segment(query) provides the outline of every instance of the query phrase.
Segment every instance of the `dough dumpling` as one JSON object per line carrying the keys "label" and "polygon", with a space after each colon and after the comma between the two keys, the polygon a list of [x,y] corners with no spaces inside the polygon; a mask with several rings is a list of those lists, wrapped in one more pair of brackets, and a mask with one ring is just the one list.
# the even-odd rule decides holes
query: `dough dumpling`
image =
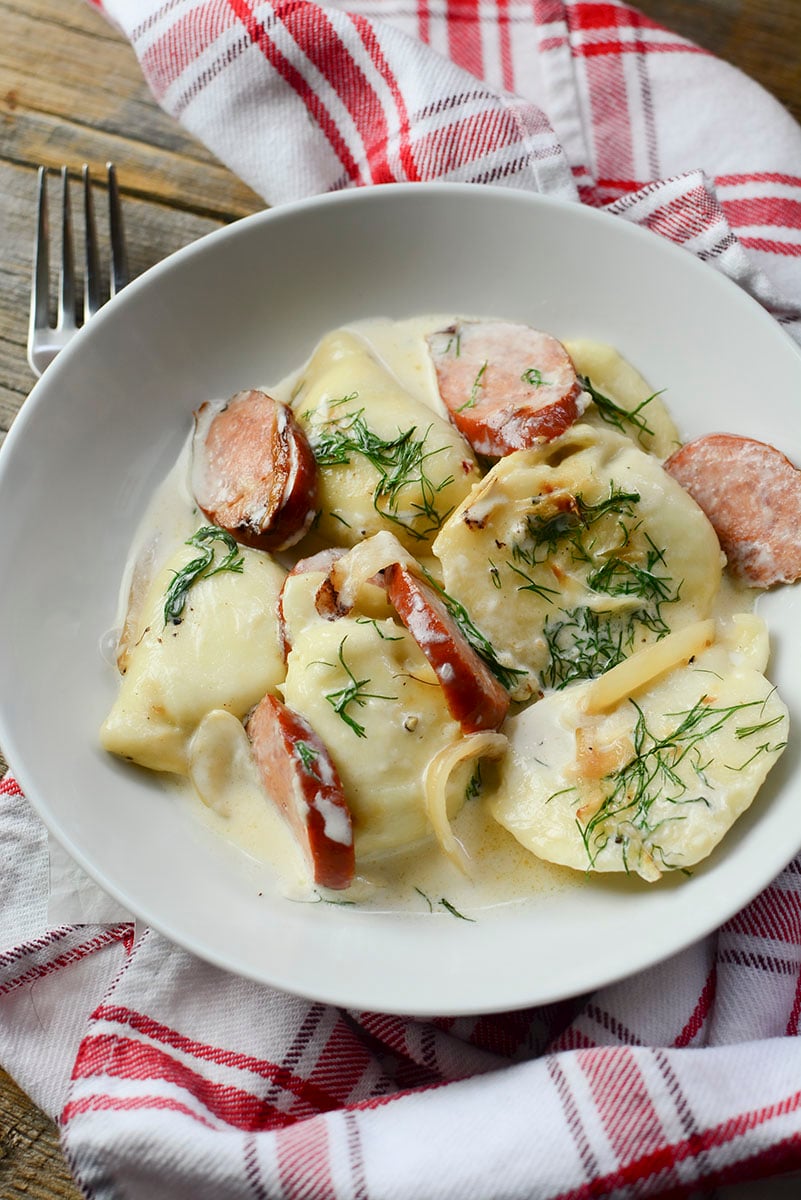
{"label": "dough dumpling", "polygon": [[564,342],[578,374],[589,381],[593,389],[623,412],[593,402],[586,411],[582,420],[601,429],[614,427],[631,438],[638,446],[663,460],[681,445],[681,438],[662,399],[627,360],[610,345],[586,339],[575,339]]}
{"label": "dough dumpling", "polygon": [[[325,744],[340,776],[352,815],[357,860],[407,847],[432,835],[423,793],[423,777],[428,763],[439,751],[461,739],[461,729],[449,713],[438,679],[408,631],[393,618],[368,618],[354,614],[331,621],[312,616],[304,627],[301,614],[311,612],[314,606],[302,594],[307,588],[311,594],[320,584],[314,573],[294,577],[284,599],[286,618],[293,633],[283,693],[287,706],[305,717]],[[472,765],[454,773],[452,812],[463,798]]]}
{"label": "dough dumpling", "polygon": [[448,521],[432,547],[441,563],[446,592],[465,607],[503,666],[519,673],[512,695],[517,699],[601,674],[638,649],[676,629],[708,616],[720,584],[723,559],[715,532],[700,508],[667,474],[656,459],[619,433],[582,424],[575,426],[556,441],[512,454],[499,461]]}
{"label": "dough dumpling", "polygon": [[746,614],[732,623],[727,638],[598,715],[589,715],[585,706],[593,683],[581,683],[551,694],[506,723],[509,746],[490,805],[494,817],[537,857],[579,870],[635,872],[651,882],[663,872],[689,868],[707,857],[751,802],[787,743],[788,711],[763,673],[765,633],[755,628],[759,618]]}
{"label": "dough dumpling", "polygon": [[286,572],[265,553],[238,546],[243,563],[241,572],[226,570],[198,579],[189,590],[179,624],[164,619],[165,595],[175,575],[199,555],[196,547],[182,545],[169,559],[149,587],[139,618],[139,630],[126,655],[127,667],[115,702],[100,731],[103,748],[151,769],[186,774],[188,769],[188,741],[205,715],[214,709],[224,709],[240,719],[269,691],[273,693],[285,674],[276,618],[278,597]]}
{"label": "dough dumpling", "polygon": [[479,475],[472,449],[452,425],[408,393],[356,335],[340,330],[327,336],[318,346],[293,395],[293,409],[311,444],[318,466],[318,500],[320,515],[314,529],[324,545],[352,546],[385,528],[394,533],[406,548],[423,554],[448,515],[469,492]]}

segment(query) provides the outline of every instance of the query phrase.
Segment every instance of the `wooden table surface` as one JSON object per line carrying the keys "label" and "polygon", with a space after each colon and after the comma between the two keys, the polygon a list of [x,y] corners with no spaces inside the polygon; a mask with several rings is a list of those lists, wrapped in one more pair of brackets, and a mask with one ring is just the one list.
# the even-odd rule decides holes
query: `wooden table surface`
{"label": "wooden table surface", "polygon": [[[163,257],[216,227],[263,207],[262,201],[159,109],[149,94],[129,45],[83,0],[0,0],[0,287],[0,440],[4,436],[33,383],[25,355],[36,166],[88,163],[100,173],[107,159],[119,163],[132,273],[137,274]],[[801,121],[801,0],[640,0],[639,9],[676,31],[686,35],[759,80]],[[79,1197],[60,1151],[56,1128],[0,1069],[0,1200]]]}

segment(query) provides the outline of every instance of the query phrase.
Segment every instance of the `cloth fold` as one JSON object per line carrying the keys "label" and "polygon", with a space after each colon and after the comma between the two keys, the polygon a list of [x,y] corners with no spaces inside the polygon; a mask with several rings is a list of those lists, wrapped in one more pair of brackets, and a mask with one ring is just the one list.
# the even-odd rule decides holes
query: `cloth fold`
{"label": "cloth fold", "polygon": [[[112,1200],[257,1198],[417,1200],[683,1195],[801,1167],[801,858],[791,863],[771,887],[715,934],[647,972],[586,997],[523,1012],[430,1021],[331,1009],[227,975],[112,913],[108,924],[73,923],[110,913],[84,880],[54,896],[48,920],[48,859],[44,832],[10,776],[0,786],[0,950],[0,1061],[62,1126],[65,1153],[86,1196]],[[615,0],[492,0],[488,3],[368,0],[323,7],[303,0],[93,0],[129,38],[156,98],[271,204],[349,186],[432,179],[502,183],[600,207],[670,239],[737,280],[801,342],[801,131],[779,104],[743,75]]]}

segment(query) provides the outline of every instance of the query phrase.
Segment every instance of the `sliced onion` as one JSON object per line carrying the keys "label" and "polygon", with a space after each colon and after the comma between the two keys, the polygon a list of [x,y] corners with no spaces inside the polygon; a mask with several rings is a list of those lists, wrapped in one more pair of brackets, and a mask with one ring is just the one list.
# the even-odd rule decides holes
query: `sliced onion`
{"label": "sliced onion", "polygon": [[462,845],[453,833],[447,809],[447,786],[454,769],[464,761],[486,757],[498,759],[506,752],[508,742],[504,735],[489,731],[481,731],[466,736],[438,752],[427,765],[423,779],[424,794],[427,814],[440,847],[445,855],[463,872],[469,875],[469,859]]}

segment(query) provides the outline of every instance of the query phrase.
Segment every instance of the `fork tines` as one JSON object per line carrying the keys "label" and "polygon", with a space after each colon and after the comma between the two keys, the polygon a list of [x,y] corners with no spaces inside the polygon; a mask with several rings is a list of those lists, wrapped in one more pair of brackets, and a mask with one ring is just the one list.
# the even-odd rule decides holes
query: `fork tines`
{"label": "fork tines", "polygon": [[118,186],[114,164],[107,165],[110,259],[108,287],[104,289],[92,195],[92,182],[88,165],[82,167],[85,257],[82,311],[78,313],[72,212],[70,197],[70,176],[66,167],[61,167],[61,260],[59,274],[56,325],[50,324],[50,297],[49,226],[47,196],[48,167],[40,167],[38,174],[38,212],[28,344],[28,359],[35,374],[40,374],[84,322],[94,315],[109,296],[113,296],[124,287],[129,277]]}

